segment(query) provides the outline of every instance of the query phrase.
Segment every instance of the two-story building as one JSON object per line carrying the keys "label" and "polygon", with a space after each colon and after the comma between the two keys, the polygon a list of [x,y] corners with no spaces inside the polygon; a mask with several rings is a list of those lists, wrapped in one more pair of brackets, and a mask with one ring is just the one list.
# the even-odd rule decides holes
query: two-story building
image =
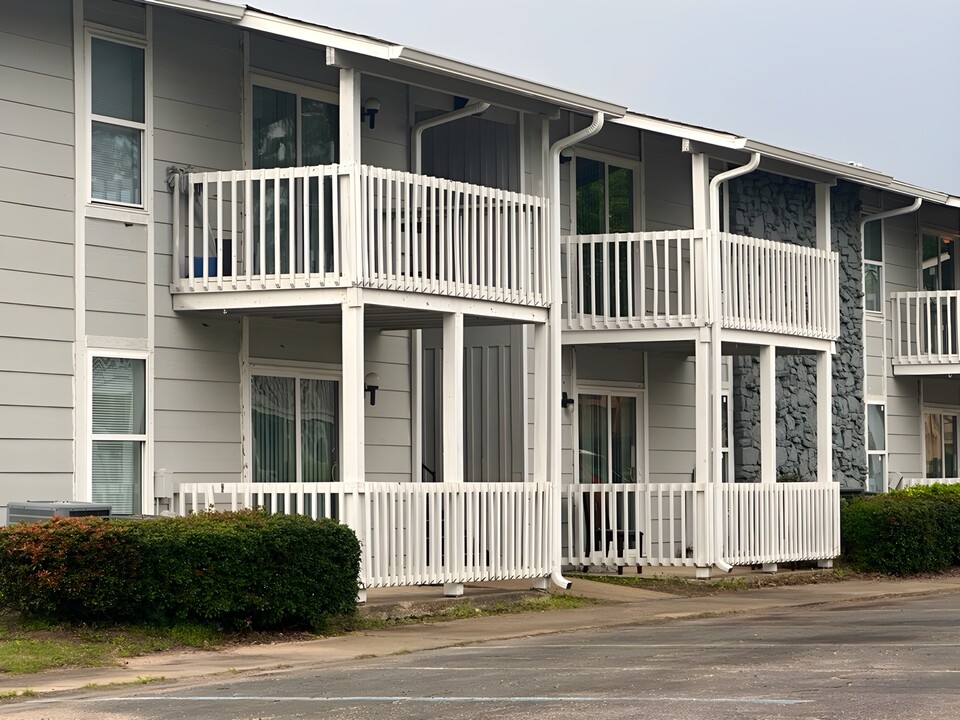
{"label": "two-story building", "polygon": [[[899,183],[887,175],[722,133],[627,112],[624,107],[399,45],[211,0],[13,0],[0,16],[0,501],[73,499],[108,503],[118,515],[250,506],[335,517],[355,527],[363,542],[363,585],[445,583],[453,594],[467,581],[513,577],[562,580],[563,566],[692,565],[705,575],[711,567],[831,559],[839,553],[838,481],[881,489],[889,471],[911,478],[957,476],[947,378],[959,359],[949,243],[958,226],[956,198]],[[871,215],[912,204],[922,200],[920,215]]]}

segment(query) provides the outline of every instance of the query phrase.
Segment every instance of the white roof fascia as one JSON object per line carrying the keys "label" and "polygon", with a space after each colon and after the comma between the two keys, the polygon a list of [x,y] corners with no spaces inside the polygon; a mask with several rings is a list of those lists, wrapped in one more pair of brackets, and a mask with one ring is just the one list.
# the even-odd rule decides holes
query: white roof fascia
{"label": "white roof fascia", "polygon": [[653,117],[629,113],[623,117],[614,119],[613,122],[627,126],[702,143],[739,150],[744,150],[747,139],[733,134],[687,125],[677,122]]}
{"label": "white roof fascia", "polygon": [[589,114],[599,111],[618,118],[626,113],[626,107],[588,97],[499,72],[482,68],[409,47],[306,23],[249,9],[237,25],[246,29],[264,32],[375,58],[454,77],[521,95]]}
{"label": "white roof fascia", "polygon": [[235,22],[243,18],[246,11],[246,5],[214,0],[140,0],[146,4],[170,8],[176,10],[202,15]]}
{"label": "white roof fascia", "polygon": [[896,180],[891,176],[882,172],[806,153],[795,151],[737,136],[729,133],[688,125],[679,122],[629,113],[625,117],[614,119],[616,123],[719,147],[751,152],[758,152],[764,157],[824,172],[847,180],[913,197],[919,197],[934,203],[960,207],[960,198],[941,192],[927,189]]}
{"label": "white roof fascia", "polygon": [[399,46],[399,52],[394,61],[400,64],[420,68],[523,95],[585,113],[603,112],[606,116],[618,118],[624,116],[627,110],[625,106],[600,100],[496,71],[483,68],[431,53],[404,46]]}

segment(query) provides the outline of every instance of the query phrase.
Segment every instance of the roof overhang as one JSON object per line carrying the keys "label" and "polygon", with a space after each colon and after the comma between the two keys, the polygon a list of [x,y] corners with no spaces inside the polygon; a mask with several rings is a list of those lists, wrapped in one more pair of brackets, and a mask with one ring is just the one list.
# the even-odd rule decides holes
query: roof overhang
{"label": "roof overhang", "polygon": [[170,8],[181,11],[215,18],[235,22],[243,18],[246,11],[246,5],[216,0],[140,0],[146,4]]}
{"label": "roof overhang", "polygon": [[[725,132],[631,112],[620,118],[615,118],[614,122],[636,128],[689,140],[699,146],[708,146],[704,151],[710,154],[709,148],[715,148],[714,155],[725,159],[739,155],[745,163],[752,152],[760,153],[764,162],[762,166],[783,174],[798,176],[817,182],[825,181],[830,178],[842,179],[940,204],[960,207],[960,198],[899,181],[885,173],[861,166],[788,149]],[[798,172],[792,173],[786,168],[792,168],[797,168]]]}
{"label": "roof overhang", "polygon": [[378,39],[299,21],[249,8],[237,23],[239,27],[293,39],[413,69],[460,80],[500,92],[506,92],[573,111],[588,114],[602,112],[609,117],[623,117],[627,107],[521,78],[501,72],[480,67],[428,52]]}

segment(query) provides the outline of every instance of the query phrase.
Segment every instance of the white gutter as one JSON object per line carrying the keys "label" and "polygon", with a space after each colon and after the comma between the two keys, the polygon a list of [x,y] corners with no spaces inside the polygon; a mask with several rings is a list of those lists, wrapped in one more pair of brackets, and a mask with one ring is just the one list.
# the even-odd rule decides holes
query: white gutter
{"label": "white gutter", "polygon": [[241,20],[246,12],[246,5],[215,0],[140,0],[146,4],[170,8],[176,10],[234,22]]}
{"label": "white gutter", "polygon": [[[713,358],[713,376],[712,380],[713,392],[713,444],[714,522],[714,564],[721,572],[730,572],[733,567],[724,560],[722,552],[723,532],[723,509],[719,484],[721,473],[720,465],[722,461],[719,449],[722,445],[722,421],[719,395],[722,382],[721,371],[722,360],[720,307],[721,303],[720,270],[720,258],[718,253],[717,258],[711,265],[711,275],[714,315],[711,326],[711,343]],[[710,230],[714,233],[720,233],[719,189],[723,182],[754,171],[759,165],[761,157],[760,152],[753,152],[750,161],[745,165],[720,173],[711,180],[709,188],[710,218]],[[720,237],[715,234],[717,243]]]}
{"label": "white gutter", "polygon": [[861,221],[860,226],[861,241],[862,241],[865,225],[870,222],[877,220],[881,220],[897,216],[914,212],[918,210],[923,202],[923,198],[917,197],[911,205],[884,211],[867,216]]}
{"label": "white gutter", "polygon": [[[551,287],[551,303],[549,311],[549,352],[547,407],[553,409],[552,403],[559,403],[561,396],[561,341],[560,312],[562,301],[560,294],[561,267],[560,262],[560,153],[565,149],[599,132],[604,123],[604,112],[599,110],[594,113],[592,122],[586,128],[558,140],[550,146],[548,157],[548,166],[550,174],[550,186],[551,220],[550,225],[552,277],[555,284]],[[551,423],[548,441],[548,466],[555,504],[552,538],[553,544],[553,569],[551,579],[560,589],[568,589],[573,583],[562,575],[561,564],[562,531],[560,522],[562,495],[560,465],[561,443],[560,422]],[[548,413],[556,411],[548,409]]]}
{"label": "white gutter", "polygon": [[421,174],[422,154],[421,140],[423,132],[428,129],[457,120],[461,118],[485,112],[490,106],[489,102],[479,101],[454,110],[416,123],[411,130],[412,173]]}

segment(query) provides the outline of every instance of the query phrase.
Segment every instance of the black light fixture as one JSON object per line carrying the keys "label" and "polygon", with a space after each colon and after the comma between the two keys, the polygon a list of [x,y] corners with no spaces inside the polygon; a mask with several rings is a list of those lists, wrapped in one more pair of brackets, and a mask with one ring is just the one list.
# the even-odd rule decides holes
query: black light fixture
{"label": "black light fixture", "polygon": [[375,406],[376,402],[376,393],[380,386],[380,379],[377,373],[372,372],[366,374],[364,381],[365,382],[364,391],[370,393],[370,402],[371,406]]}
{"label": "black light fixture", "polygon": [[369,127],[371,130],[375,128],[375,118],[381,108],[381,102],[375,97],[370,97],[364,102],[363,113],[367,118],[369,123]]}
{"label": "black light fixture", "polygon": [[573,407],[575,403],[575,399],[568,396],[568,394],[565,390],[562,394],[561,405],[564,410],[567,410]]}

